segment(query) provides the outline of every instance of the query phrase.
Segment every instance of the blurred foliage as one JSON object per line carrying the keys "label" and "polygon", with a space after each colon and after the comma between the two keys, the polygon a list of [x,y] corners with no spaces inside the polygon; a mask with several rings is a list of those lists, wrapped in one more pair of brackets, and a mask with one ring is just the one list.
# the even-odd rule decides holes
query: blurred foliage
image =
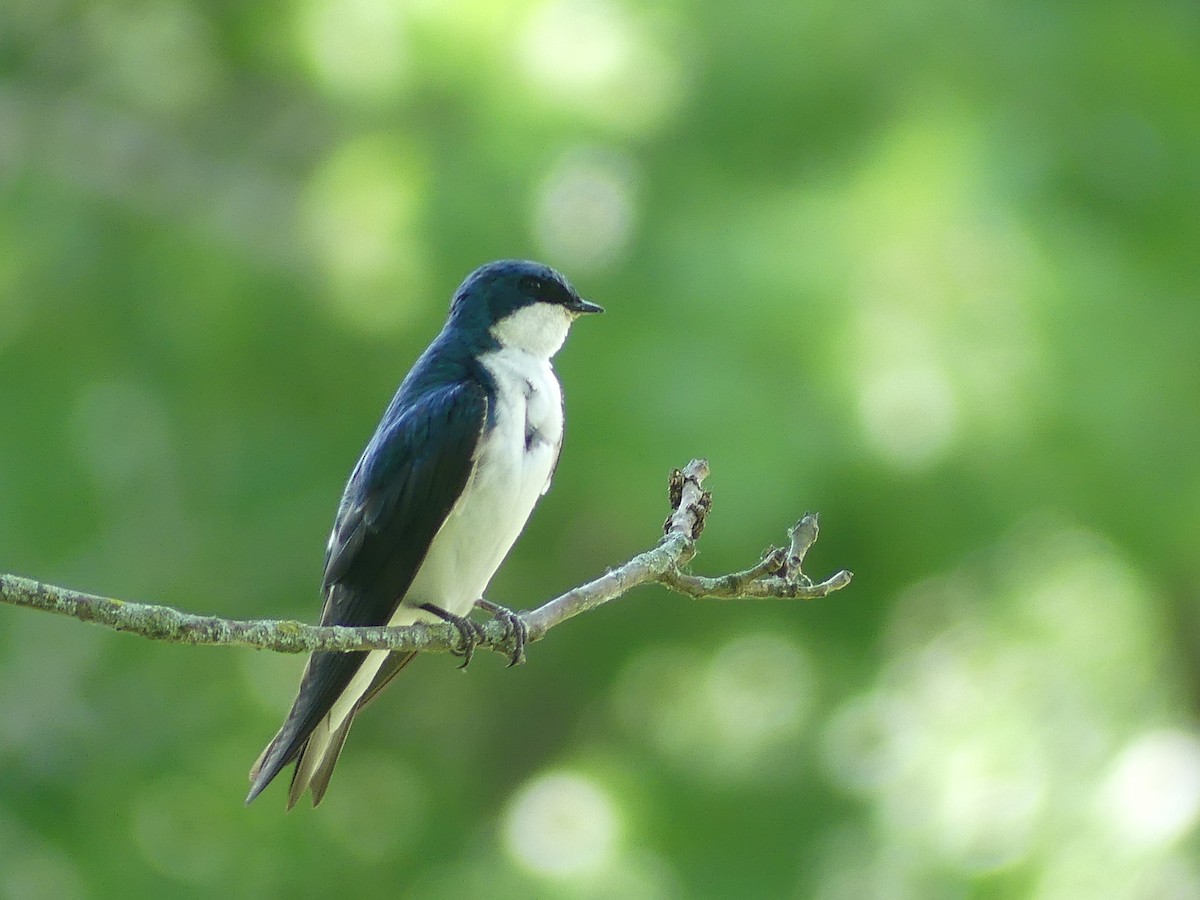
{"label": "blurred foliage", "polygon": [[303,660],[245,651],[170,647],[27,611],[0,608],[0,897],[214,896],[1014,898],[1199,898],[1200,468],[1200,252],[1200,12],[1194,2],[982,3],[627,3],[616,0],[221,3],[7,0],[0,20],[0,568],[74,587],[235,617],[315,617],[322,546],[344,478],[400,377],[441,324],[451,289],[477,263],[503,256],[533,256],[560,267],[609,314],[579,326],[558,361],[571,415],[558,479],[489,592],[496,601],[528,607],[651,544],[664,513],[666,471],[697,454],[712,459],[715,508],[696,567],[714,573],[748,564],[806,508],[824,513],[813,574],[852,567],[856,585],[823,603],[700,604],[647,588],[554,633],[518,671],[481,657],[464,676],[443,656],[415,665],[356,726],[324,807],[285,815],[279,789],[243,809],[244,774],[286,709]]}

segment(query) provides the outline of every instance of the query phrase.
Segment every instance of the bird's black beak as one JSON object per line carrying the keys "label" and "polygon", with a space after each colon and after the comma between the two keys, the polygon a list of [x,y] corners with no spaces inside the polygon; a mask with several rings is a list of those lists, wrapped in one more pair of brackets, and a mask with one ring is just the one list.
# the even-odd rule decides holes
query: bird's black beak
{"label": "bird's black beak", "polygon": [[570,302],[566,304],[566,308],[573,313],[579,315],[600,313],[604,313],[604,308],[591,302],[576,296]]}

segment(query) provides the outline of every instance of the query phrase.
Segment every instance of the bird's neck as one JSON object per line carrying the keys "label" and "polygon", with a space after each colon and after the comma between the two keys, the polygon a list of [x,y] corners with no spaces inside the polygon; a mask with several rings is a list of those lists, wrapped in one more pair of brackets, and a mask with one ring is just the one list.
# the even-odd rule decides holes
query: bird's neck
{"label": "bird's neck", "polygon": [[490,327],[489,333],[502,349],[525,353],[537,359],[548,361],[557,353],[565,341],[571,322],[571,315],[561,306],[543,303],[535,303],[515,311]]}

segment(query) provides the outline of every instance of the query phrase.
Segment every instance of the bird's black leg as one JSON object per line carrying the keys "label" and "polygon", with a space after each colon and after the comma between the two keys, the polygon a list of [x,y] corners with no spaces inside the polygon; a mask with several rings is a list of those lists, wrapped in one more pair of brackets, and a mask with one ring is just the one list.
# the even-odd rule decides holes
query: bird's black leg
{"label": "bird's black leg", "polygon": [[431,603],[425,603],[419,607],[455,627],[459,632],[461,644],[459,650],[451,652],[455,655],[461,656],[465,659],[459,668],[465,669],[472,660],[475,648],[482,636],[478,626],[468,618],[455,615]]}
{"label": "bird's black leg", "polygon": [[512,639],[513,647],[510,657],[509,667],[525,663],[524,649],[528,635],[528,628],[525,622],[518,614],[507,608],[481,598],[475,602],[475,606],[489,613],[496,619],[505,625],[507,632],[506,637]]}

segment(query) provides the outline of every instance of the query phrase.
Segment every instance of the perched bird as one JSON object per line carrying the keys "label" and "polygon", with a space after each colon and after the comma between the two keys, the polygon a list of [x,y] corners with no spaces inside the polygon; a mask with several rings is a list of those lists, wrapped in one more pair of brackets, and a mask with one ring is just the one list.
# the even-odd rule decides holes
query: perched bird
{"label": "perched bird", "polygon": [[[474,632],[466,617],[477,604],[518,624],[510,612],[481,600],[483,592],[525,524],[538,498],[547,491],[560,453],[564,425],[561,387],[550,363],[577,317],[604,310],[580,297],[563,276],[545,265],[524,261],[498,261],[477,268],[455,291],[446,325],[404,379],[349,478],[338,509],[324,562],[322,625],[406,625],[421,621],[449,621],[457,626],[469,655]],[[290,763],[295,761],[288,802],[289,810],[307,789],[315,806],[321,801],[355,715],[415,656],[410,652],[364,651],[343,653],[314,652],[307,663],[296,698],[282,726],[252,768],[248,804]]]}

